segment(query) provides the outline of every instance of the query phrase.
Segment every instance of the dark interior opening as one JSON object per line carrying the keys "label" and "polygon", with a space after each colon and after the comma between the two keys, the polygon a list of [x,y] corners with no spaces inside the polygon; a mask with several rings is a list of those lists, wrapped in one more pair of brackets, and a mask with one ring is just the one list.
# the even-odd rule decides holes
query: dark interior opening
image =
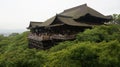
{"label": "dark interior opening", "polygon": [[93,16],[89,14],[85,14],[87,15],[81,17],[77,19],[74,20],[76,21],[80,22],[78,21],[85,22],[97,22],[102,23],[107,21],[107,19],[100,18]]}

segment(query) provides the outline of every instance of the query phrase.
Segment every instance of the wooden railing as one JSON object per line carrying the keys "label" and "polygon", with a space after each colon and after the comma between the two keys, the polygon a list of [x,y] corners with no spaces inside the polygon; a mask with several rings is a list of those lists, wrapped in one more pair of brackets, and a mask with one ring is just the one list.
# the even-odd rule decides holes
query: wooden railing
{"label": "wooden railing", "polygon": [[43,35],[40,36],[36,35],[29,35],[28,38],[31,39],[40,41],[45,40],[51,40],[50,37],[51,36]]}
{"label": "wooden railing", "polygon": [[29,34],[28,38],[31,39],[40,41],[49,40],[57,39],[64,40],[75,39],[75,35],[63,35],[59,34],[47,35],[41,35]]}
{"label": "wooden railing", "polygon": [[52,35],[52,39],[60,39],[64,40],[73,39],[75,38],[75,35]]}

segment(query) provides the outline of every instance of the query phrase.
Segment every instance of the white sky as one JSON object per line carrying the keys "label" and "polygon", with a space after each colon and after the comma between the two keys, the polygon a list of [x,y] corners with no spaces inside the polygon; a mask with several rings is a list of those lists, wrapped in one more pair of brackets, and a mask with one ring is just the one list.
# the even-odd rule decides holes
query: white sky
{"label": "white sky", "polygon": [[120,14],[120,0],[0,0],[0,29],[26,29],[26,27],[28,27],[30,21],[44,21],[53,16],[57,13],[59,13],[66,9],[70,8],[83,4],[87,3],[88,6],[100,12],[105,15],[113,14],[115,13]]}

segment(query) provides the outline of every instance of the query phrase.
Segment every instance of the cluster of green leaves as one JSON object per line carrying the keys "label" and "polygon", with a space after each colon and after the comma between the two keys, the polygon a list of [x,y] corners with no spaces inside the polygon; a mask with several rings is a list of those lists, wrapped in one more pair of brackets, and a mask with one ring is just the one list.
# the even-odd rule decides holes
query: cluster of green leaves
{"label": "cluster of green leaves", "polygon": [[49,60],[46,64],[46,66],[51,67],[103,67],[101,66],[106,67],[119,67],[120,65],[120,42],[119,42],[116,40],[108,42],[95,43],[91,42],[84,42],[75,44],[71,46],[68,46],[67,48],[60,51],[54,52],[50,54],[48,58]]}
{"label": "cluster of green leaves", "polygon": [[1,36],[0,38],[2,38],[2,40],[0,42],[0,67],[41,67],[43,66],[45,61],[44,58],[44,53],[41,51],[39,51],[35,49],[29,49],[28,47],[28,43],[27,38],[28,32],[23,32],[25,33],[15,35],[11,34],[11,35],[7,37]]}
{"label": "cluster of green leaves", "polygon": [[108,42],[112,40],[119,40],[120,42],[120,25],[112,25],[108,26],[102,25],[104,26],[98,26],[92,29],[93,30],[89,29],[88,29],[82,33],[77,35],[77,41],[85,41],[98,42],[107,41]]}
{"label": "cluster of green leaves", "polygon": [[2,35],[0,35],[0,67],[102,67],[100,66],[107,67],[120,67],[120,26],[118,25],[103,25],[101,26],[97,26],[92,29],[88,29],[83,32],[81,32],[76,36],[76,40],[72,41],[68,41],[62,42],[57,45],[53,47],[48,50],[43,51],[45,50],[29,49],[28,47],[28,43],[27,38],[28,32],[23,32],[25,33],[12,35],[5,37]]}

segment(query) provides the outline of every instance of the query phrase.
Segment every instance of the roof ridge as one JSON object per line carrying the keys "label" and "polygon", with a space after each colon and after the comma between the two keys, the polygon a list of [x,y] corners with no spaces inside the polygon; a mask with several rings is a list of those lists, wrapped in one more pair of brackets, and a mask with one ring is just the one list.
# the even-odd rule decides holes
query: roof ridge
{"label": "roof ridge", "polygon": [[83,6],[87,6],[86,2],[85,4],[80,5],[75,7],[64,10],[64,12],[66,12],[79,8]]}

